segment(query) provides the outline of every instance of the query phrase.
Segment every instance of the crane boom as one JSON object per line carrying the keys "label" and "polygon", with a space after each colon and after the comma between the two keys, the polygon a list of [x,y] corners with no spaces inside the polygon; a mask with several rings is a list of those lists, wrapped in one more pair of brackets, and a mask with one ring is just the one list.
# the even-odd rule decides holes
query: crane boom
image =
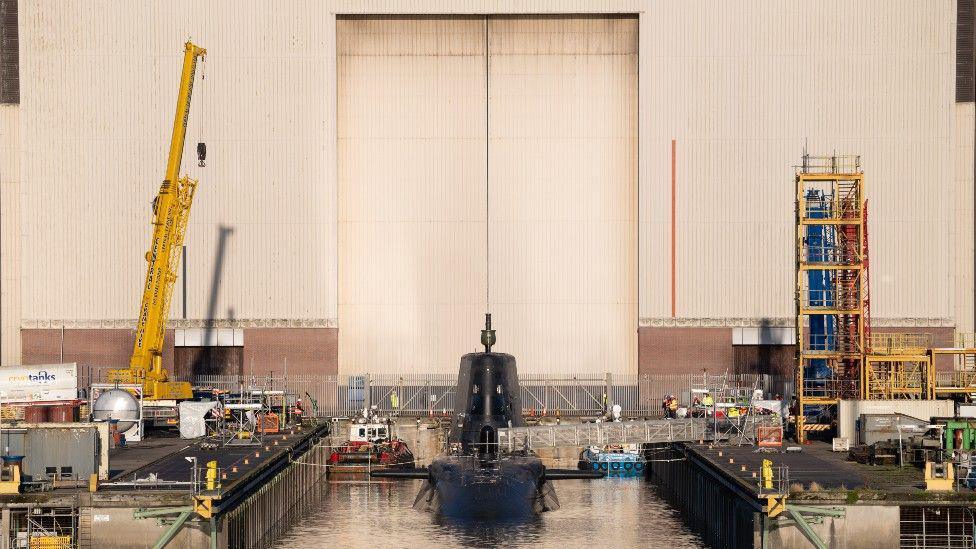
{"label": "crane boom", "polygon": [[162,365],[162,350],[173,287],[178,275],[181,249],[197,181],[186,176],[179,178],[191,99],[198,58],[206,56],[206,50],[187,41],[185,51],[176,112],[165,175],[157,196],[153,202],[153,232],[150,248],[146,255],[148,266],[138,318],[134,346],[128,369],[109,370],[109,382],[142,383],[144,388],[144,398],[148,400],[183,399],[193,398],[189,383],[168,381],[168,374]]}

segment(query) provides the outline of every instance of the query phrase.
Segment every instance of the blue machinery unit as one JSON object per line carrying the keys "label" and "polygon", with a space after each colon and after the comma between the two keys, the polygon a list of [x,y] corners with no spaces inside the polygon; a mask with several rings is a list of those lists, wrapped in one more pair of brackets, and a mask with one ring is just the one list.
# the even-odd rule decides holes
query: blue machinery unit
{"label": "blue machinery unit", "polygon": [[862,383],[868,311],[866,230],[863,179],[858,157],[805,157],[796,174],[796,248],[797,436],[802,442],[808,432],[831,430],[836,405],[841,398],[862,398]]}

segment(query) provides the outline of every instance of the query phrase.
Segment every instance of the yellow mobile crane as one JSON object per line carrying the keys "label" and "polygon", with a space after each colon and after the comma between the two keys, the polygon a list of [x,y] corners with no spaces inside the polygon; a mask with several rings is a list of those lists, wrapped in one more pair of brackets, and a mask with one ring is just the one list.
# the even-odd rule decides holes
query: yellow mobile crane
{"label": "yellow mobile crane", "polygon": [[[166,323],[174,284],[176,280],[188,217],[197,182],[186,176],[178,178],[183,152],[191,97],[198,58],[206,56],[206,50],[187,41],[185,52],[176,111],[165,177],[153,205],[153,231],[150,249],[146,254],[148,267],[138,319],[134,347],[129,369],[113,369],[108,372],[108,381],[122,383],[142,383],[144,400],[192,399],[192,390],[189,383],[168,380],[168,374],[162,365],[162,351]],[[199,144],[198,152],[202,166],[205,155],[205,145]]]}

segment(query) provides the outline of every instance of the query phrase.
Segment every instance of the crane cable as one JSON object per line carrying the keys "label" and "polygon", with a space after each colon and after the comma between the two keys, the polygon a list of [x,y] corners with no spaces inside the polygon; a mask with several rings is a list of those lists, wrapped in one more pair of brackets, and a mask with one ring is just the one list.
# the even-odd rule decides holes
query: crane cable
{"label": "crane cable", "polygon": [[197,118],[199,121],[197,128],[198,137],[197,146],[198,166],[203,167],[207,166],[205,162],[207,153],[204,132],[206,124],[206,102],[207,96],[206,91],[206,55],[201,56],[201,73],[199,90],[200,96],[200,112]]}

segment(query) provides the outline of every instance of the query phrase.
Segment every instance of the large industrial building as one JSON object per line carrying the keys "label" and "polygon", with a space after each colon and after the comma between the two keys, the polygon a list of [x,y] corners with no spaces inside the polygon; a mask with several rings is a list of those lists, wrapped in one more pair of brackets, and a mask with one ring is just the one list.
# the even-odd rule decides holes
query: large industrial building
{"label": "large industrial building", "polygon": [[[288,372],[318,374],[455,372],[459,355],[476,349],[485,311],[492,312],[500,351],[513,353],[524,373],[788,372],[794,365],[795,312],[794,169],[804,153],[860,155],[870,213],[872,323],[876,329],[932,333],[937,342],[974,329],[974,17],[972,0],[691,1],[659,0],[505,2],[421,1],[120,2],[1,0],[0,5],[0,303],[3,364],[69,362],[109,367],[128,364],[146,264],[151,202],[160,187],[185,43],[189,38],[209,51],[194,90],[183,171],[199,180],[167,334],[166,364],[180,373]],[[208,146],[205,168],[191,152],[198,141]]]}

